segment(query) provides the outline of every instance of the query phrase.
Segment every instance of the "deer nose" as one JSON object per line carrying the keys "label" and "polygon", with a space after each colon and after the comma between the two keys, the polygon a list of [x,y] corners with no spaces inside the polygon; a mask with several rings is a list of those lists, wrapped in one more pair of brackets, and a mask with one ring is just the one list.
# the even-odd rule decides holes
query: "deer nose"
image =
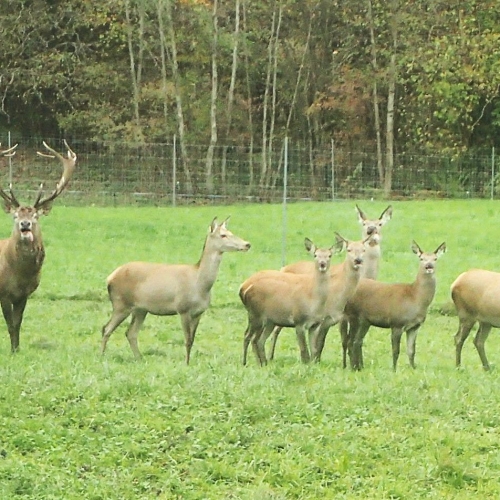
{"label": "deer nose", "polygon": [[20,222],[20,227],[21,231],[27,231],[31,230],[31,222],[26,220],[24,220]]}
{"label": "deer nose", "polygon": [[374,226],[369,226],[367,229],[367,235],[371,235],[372,234],[376,231],[376,227]]}
{"label": "deer nose", "polygon": [[359,257],[354,259],[354,263],[357,265],[361,265],[363,263],[363,259]]}

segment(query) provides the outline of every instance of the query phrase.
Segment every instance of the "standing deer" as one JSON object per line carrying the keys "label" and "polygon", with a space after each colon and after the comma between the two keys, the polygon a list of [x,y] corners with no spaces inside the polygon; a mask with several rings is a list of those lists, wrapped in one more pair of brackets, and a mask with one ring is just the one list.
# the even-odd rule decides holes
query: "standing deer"
{"label": "standing deer", "polygon": [[[13,215],[14,225],[10,238],[0,241],[0,303],[10,336],[12,353],[19,349],[20,330],[27,299],[38,287],[45,254],[41,231],[38,220],[40,216],[49,214],[53,201],[60,195],[67,185],[71,178],[75,168],[77,157],[65,141],[63,141],[68,150],[66,158],[43,142],[43,144],[50,154],[37,152],[40,156],[59,159],[63,167],[63,173],[53,192],[48,197],[43,197],[43,186],[40,187],[33,206],[21,205],[10,188],[8,192],[0,188],[0,196],[3,200],[5,211]],[[6,152],[11,155],[15,146]]]}
{"label": "standing deer", "polygon": [[[390,205],[383,211],[378,219],[369,219],[363,211],[356,204],[356,211],[358,216],[358,220],[362,227],[362,240],[367,240],[367,244],[360,273],[360,277],[375,279],[377,278],[381,254],[380,243],[382,238],[381,233],[381,228],[392,218],[392,206]],[[291,273],[310,273],[314,271],[313,263],[309,261],[300,261],[283,267],[280,271]],[[275,348],[278,337],[282,329],[281,327],[276,327],[273,332],[271,337],[270,360],[274,359]],[[340,322],[341,333],[348,329],[348,322],[343,318]],[[339,271],[341,264],[330,267],[330,273],[333,275]],[[347,343],[343,348],[343,367],[346,368],[346,363]],[[342,339],[345,337],[341,335]]]}
{"label": "standing deer", "polygon": [[456,348],[456,367],[461,366],[461,354],[464,343],[475,323],[479,321],[479,327],[474,339],[474,343],[482,363],[484,369],[489,371],[490,367],[485,352],[485,344],[492,327],[500,327],[500,306],[499,302],[500,290],[500,273],[478,269],[472,269],[459,275],[451,286],[451,295],[457,311],[459,320],[459,327],[454,339]]}
{"label": "standing deer", "polygon": [[[249,278],[241,285],[239,293],[240,298],[248,313],[248,324],[244,335],[243,354],[243,364],[246,365],[248,347],[251,341],[256,357],[261,366],[267,364],[265,349],[265,341],[276,325],[281,326],[295,327],[302,362],[309,363],[309,352],[306,345],[305,334],[323,319],[325,304],[327,299],[329,286],[329,269],[334,247],[326,248],[317,248],[312,241],[306,238],[304,243],[307,251],[314,257],[315,272],[308,274],[294,274],[271,270],[260,271]],[[337,236],[336,250],[341,251],[344,245],[344,241],[341,237]]]}
{"label": "standing deer", "polygon": [[180,315],[185,338],[186,364],[190,363],[190,355],[200,318],[210,305],[211,290],[215,282],[224,252],[237,251],[249,251],[250,243],[233,234],[227,227],[227,219],[220,224],[214,219],[209,228],[200,260],[195,265],[139,262],[130,262],[119,267],[108,276],[107,281],[108,293],[113,309],[111,318],[102,330],[102,344],[101,351],[103,355],[110,335],[128,316],[132,316],[126,335],[133,353],[137,359],[141,357],[137,340],[139,331],[148,313],[161,316],[172,315]]}
{"label": "standing deer", "polygon": [[415,369],[415,348],[417,332],[425,320],[428,309],[434,297],[436,288],[435,266],[438,259],[446,250],[446,246],[444,242],[432,253],[424,253],[414,240],[411,249],[418,257],[420,261],[418,272],[415,280],[412,284],[398,283],[383,283],[368,279],[360,280],[356,292],[346,305],[345,312],[347,318],[351,325],[351,331],[348,342],[352,369],[359,370],[363,368],[363,362],[360,354],[364,338],[369,330],[370,326],[391,329],[391,335],[393,359],[393,369],[396,370],[400,349],[400,343],[403,332],[407,334],[407,352],[410,364]]}

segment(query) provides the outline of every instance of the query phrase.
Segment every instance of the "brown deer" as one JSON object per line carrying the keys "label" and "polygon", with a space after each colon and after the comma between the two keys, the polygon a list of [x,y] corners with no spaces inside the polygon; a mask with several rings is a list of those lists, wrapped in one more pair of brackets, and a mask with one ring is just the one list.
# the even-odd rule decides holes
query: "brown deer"
{"label": "brown deer", "polygon": [[345,314],[351,326],[348,342],[348,347],[351,360],[351,367],[356,370],[363,369],[361,351],[364,338],[371,326],[390,329],[392,333],[391,337],[393,358],[393,369],[396,370],[400,349],[400,343],[403,332],[407,334],[407,352],[410,364],[415,369],[415,349],[417,332],[425,320],[428,309],[434,297],[436,288],[435,266],[438,259],[446,250],[446,246],[444,242],[432,253],[424,253],[414,240],[411,249],[418,257],[420,261],[417,277],[413,283],[384,283],[365,278],[360,281],[354,295],[348,302],[345,309]]}
{"label": "brown deer", "polygon": [[227,227],[227,219],[220,224],[214,219],[209,228],[200,260],[195,265],[139,262],[130,262],[119,267],[108,276],[107,285],[109,296],[113,309],[111,318],[102,330],[102,344],[101,351],[103,355],[110,335],[128,316],[132,316],[126,335],[133,353],[137,359],[141,357],[137,340],[139,331],[148,313],[161,316],[180,315],[185,338],[186,364],[190,363],[190,355],[200,318],[210,305],[211,291],[216,279],[224,252],[237,251],[249,251],[250,243],[233,234]]}
{"label": "brown deer", "polygon": [[[309,352],[306,345],[305,334],[324,318],[324,308],[328,294],[329,284],[329,269],[334,247],[326,248],[317,248],[311,240],[306,237],[304,242],[306,249],[314,258],[315,272],[307,274],[294,274],[271,270],[260,271],[249,278],[241,285],[239,293],[240,298],[248,313],[248,324],[244,335],[243,354],[243,364],[246,365],[248,347],[251,341],[256,357],[261,366],[267,364],[267,360],[265,352],[265,341],[276,325],[281,326],[295,327],[302,362],[309,363]],[[344,246],[344,240],[338,235],[335,247],[340,252]]]}
{"label": "brown deer", "polygon": [[[367,244],[363,259],[363,264],[360,271],[360,277],[376,279],[378,275],[379,263],[381,255],[380,243],[382,239],[381,228],[392,218],[392,206],[390,205],[383,211],[378,219],[369,219],[356,203],[356,211],[358,216],[358,220],[362,227],[362,240],[367,240]],[[309,261],[301,261],[285,266],[281,270],[282,272],[297,273],[311,273],[314,269],[314,264]],[[272,333],[269,359],[273,361],[277,340],[282,328],[277,326]],[[343,346],[343,367],[346,368],[347,350],[347,345]],[[337,273],[342,263],[330,267],[330,273],[333,275]],[[341,332],[348,328],[348,322],[343,318],[340,322]]]}
{"label": "brown deer", "polygon": [[[59,159],[63,167],[63,173],[54,190],[49,196],[43,197],[43,185],[39,190],[33,206],[20,205],[11,188],[8,193],[0,188],[0,196],[3,200],[5,211],[14,217],[14,225],[10,238],[0,241],[0,303],[10,336],[12,353],[19,349],[20,330],[27,299],[38,288],[45,252],[38,217],[49,214],[53,201],[61,194],[70,180],[74,171],[77,157],[65,141],[68,151],[66,158],[43,142],[44,147],[48,150],[50,154],[37,152],[40,156]],[[6,152],[12,151],[15,147]]]}
{"label": "brown deer", "polygon": [[485,344],[492,327],[500,327],[500,306],[498,298],[500,297],[500,273],[479,269],[472,269],[459,275],[451,286],[451,295],[457,311],[459,320],[459,327],[455,336],[456,356],[456,367],[461,366],[461,356],[463,345],[475,323],[479,321],[479,327],[474,339],[474,343],[482,363],[484,369],[489,371],[490,367],[485,352]]}

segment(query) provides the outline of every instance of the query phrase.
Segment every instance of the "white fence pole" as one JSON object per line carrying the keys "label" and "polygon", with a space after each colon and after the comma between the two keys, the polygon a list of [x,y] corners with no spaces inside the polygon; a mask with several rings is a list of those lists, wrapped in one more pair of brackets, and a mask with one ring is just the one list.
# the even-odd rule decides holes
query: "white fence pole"
{"label": "white fence pole", "polygon": [[495,148],[493,145],[492,149],[491,158],[491,200],[495,199],[494,198],[495,177]]}
{"label": "white fence pole", "polygon": [[284,173],[283,186],[283,202],[282,225],[282,266],[284,266],[286,262],[286,243],[287,221],[287,193],[288,159],[288,137],[285,137],[284,152],[284,168],[283,175]]}
{"label": "white fence pole", "polygon": [[172,164],[172,204],[174,208],[176,205],[176,183],[177,185],[176,178],[176,135],[174,135],[173,138]]}
{"label": "white fence pole", "polygon": [[331,143],[331,183],[332,201],[335,200],[335,154],[334,141],[332,138]]}

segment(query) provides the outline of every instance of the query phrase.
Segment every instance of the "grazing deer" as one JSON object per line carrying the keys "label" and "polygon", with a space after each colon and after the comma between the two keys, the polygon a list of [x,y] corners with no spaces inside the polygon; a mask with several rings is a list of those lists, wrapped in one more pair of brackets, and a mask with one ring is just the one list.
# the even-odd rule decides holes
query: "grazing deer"
{"label": "grazing deer", "polygon": [[[363,264],[361,268],[360,277],[376,279],[378,274],[379,264],[381,255],[380,244],[382,238],[381,233],[381,228],[392,218],[392,206],[390,205],[383,211],[378,219],[369,219],[363,211],[356,204],[356,211],[358,215],[358,220],[362,227],[362,240],[367,240],[367,244],[363,259]],[[309,261],[301,261],[285,266],[281,270],[282,272],[297,273],[309,273],[314,271],[313,263]],[[271,335],[270,360],[274,359],[275,348],[278,337],[282,329],[281,327],[276,327]],[[343,318],[340,322],[341,331],[348,329],[348,322]],[[336,274],[342,264],[331,266],[330,271],[332,275]],[[346,368],[346,361],[347,345],[343,346],[343,367]]]}
{"label": "grazing deer", "polygon": [[295,327],[302,362],[309,362],[309,352],[306,345],[305,333],[322,320],[329,287],[329,270],[331,258],[334,250],[341,251],[344,246],[344,240],[338,235],[335,247],[325,248],[317,248],[312,241],[306,238],[304,243],[307,251],[314,256],[315,272],[308,274],[294,274],[271,270],[260,271],[249,278],[241,285],[239,293],[240,298],[248,313],[248,324],[244,335],[243,354],[243,364],[246,365],[248,347],[251,341],[256,357],[261,366],[267,364],[265,349],[265,341],[276,325],[281,326]]}
{"label": "grazing deer", "polygon": [[[44,146],[51,154],[36,152],[41,156],[58,159],[63,167],[63,173],[53,192],[46,197],[43,197],[43,186],[40,187],[33,206],[21,205],[10,188],[8,192],[0,188],[0,196],[3,200],[5,211],[13,215],[14,225],[10,238],[0,241],[0,303],[10,336],[12,353],[19,349],[20,330],[24,312],[28,297],[36,290],[39,285],[42,265],[44,261],[45,253],[39,221],[39,217],[50,212],[53,202],[64,190],[71,178],[75,168],[77,156],[64,140],[68,152],[66,158],[43,142]],[[7,154],[13,154],[14,147],[7,150]]]}
{"label": "grazing deer", "polygon": [[139,262],[130,262],[119,267],[108,276],[107,285],[109,296],[113,309],[111,318],[102,330],[102,344],[101,351],[103,355],[110,335],[128,316],[132,316],[126,335],[135,358],[141,358],[137,340],[139,331],[148,313],[161,316],[180,315],[185,338],[186,364],[190,363],[190,355],[200,318],[210,305],[211,291],[216,279],[224,252],[237,251],[249,251],[250,243],[233,234],[227,227],[227,219],[220,224],[215,218],[209,227],[200,260],[195,265]]}
{"label": "grazing deer", "polygon": [[489,371],[490,367],[485,352],[485,344],[492,327],[500,327],[500,306],[499,302],[500,290],[500,273],[478,269],[472,269],[461,274],[451,286],[451,295],[457,311],[459,320],[459,327],[455,336],[456,356],[456,367],[461,366],[461,354],[464,343],[475,323],[479,321],[479,327],[474,339],[474,343],[482,363],[484,369]]}
{"label": "grazing deer", "polygon": [[392,333],[391,337],[393,358],[393,369],[396,370],[400,349],[400,343],[403,332],[407,334],[407,352],[410,364],[415,369],[415,348],[417,332],[426,318],[428,309],[435,295],[436,285],[435,268],[437,259],[447,250],[444,242],[432,253],[424,253],[414,240],[411,249],[418,257],[420,261],[418,272],[415,280],[412,284],[398,283],[383,283],[368,279],[361,279],[355,293],[346,305],[345,314],[351,326],[348,343],[352,369],[359,370],[363,368],[363,362],[360,354],[364,338],[371,326],[390,329]]}

